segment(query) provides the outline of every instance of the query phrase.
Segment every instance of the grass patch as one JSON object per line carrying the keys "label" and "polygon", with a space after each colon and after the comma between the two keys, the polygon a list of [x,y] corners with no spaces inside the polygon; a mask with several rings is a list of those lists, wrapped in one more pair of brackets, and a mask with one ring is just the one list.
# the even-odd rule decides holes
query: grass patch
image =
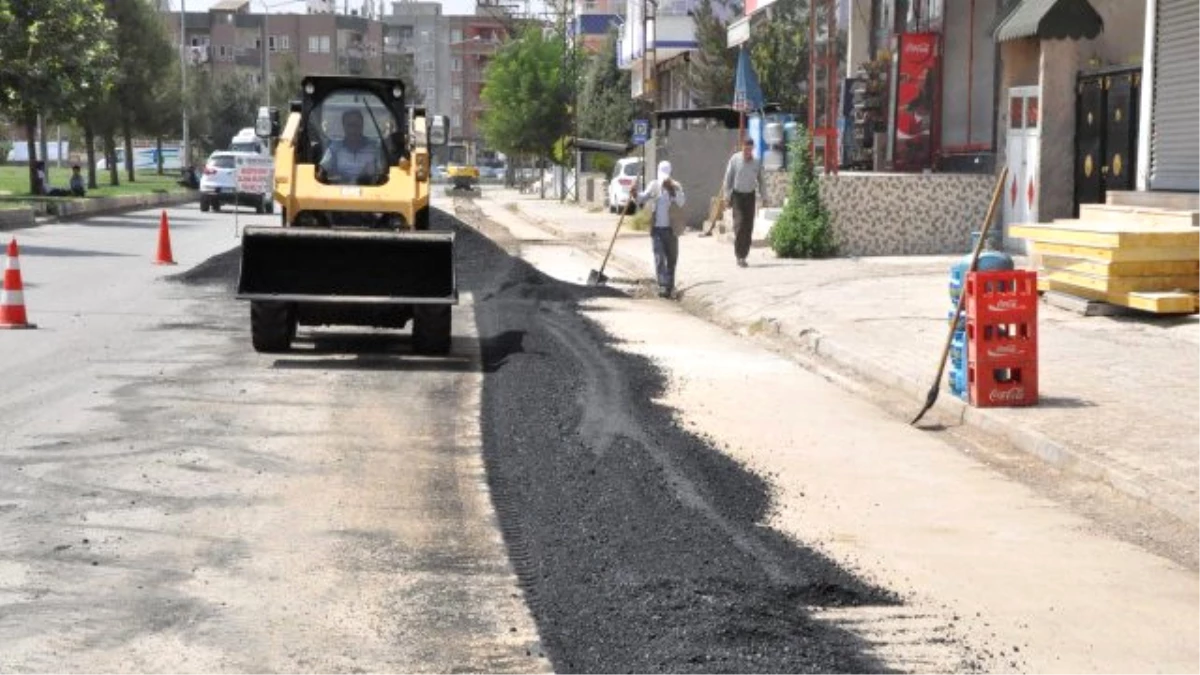
{"label": "grass patch", "polygon": [[[168,171],[162,177],[152,170],[136,173],[136,182],[130,183],[126,181],[124,171],[121,175],[122,183],[115,187],[107,184],[108,172],[98,172],[97,176],[98,188],[87,192],[88,197],[101,197],[148,194],[164,191],[172,193],[185,193],[186,189],[176,184],[178,174]],[[29,194],[29,179],[28,168],[24,165],[16,166],[0,166],[0,196],[21,196]],[[68,167],[60,168],[49,166],[47,179],[50,187],[68,188],[71,172]]]}

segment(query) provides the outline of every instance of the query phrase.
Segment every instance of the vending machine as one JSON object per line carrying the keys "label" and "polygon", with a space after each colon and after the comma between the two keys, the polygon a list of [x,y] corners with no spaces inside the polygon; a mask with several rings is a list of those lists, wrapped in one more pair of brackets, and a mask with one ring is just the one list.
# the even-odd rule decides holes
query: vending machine
{"label": "vending machine", "polygon": [[932,168],[940,134],[940,103],[941,91],[940,36],[935,32],[898,34],[894,39],[893,86],[892,107],[890,116],[892,136],[890,140],[893,168],[898,171],[921,171]]}

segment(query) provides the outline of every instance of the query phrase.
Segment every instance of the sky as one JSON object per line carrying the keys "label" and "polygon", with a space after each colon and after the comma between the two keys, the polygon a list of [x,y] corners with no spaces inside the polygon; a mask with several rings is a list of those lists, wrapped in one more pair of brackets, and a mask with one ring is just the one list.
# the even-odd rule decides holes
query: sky
{"label": "sky", "polygon": [[[270,13],[304,13],[306,6],[305,0],[266,0]],[[443,13],[451,15],[474,14],[475,0],[442,0]],[[206,11],[221,0],[184,0],[187,12]],[[260,13],[264,3],[260,0],[251,0],[253,12]],[[349,0],[350,8],[355,9],[362,7],[362,0]],[[180,0],[169,0],[172,10],[178,11]],[[387,13],[391,12],[390,0],[387,4]],[[337,0],[340,5],[347,0]]]}

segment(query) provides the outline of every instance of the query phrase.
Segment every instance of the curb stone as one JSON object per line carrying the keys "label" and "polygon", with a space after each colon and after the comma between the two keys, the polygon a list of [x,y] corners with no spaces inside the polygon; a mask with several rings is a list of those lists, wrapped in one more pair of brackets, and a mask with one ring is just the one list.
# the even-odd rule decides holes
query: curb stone
{"label": "curb stone", "polygon": [[[1150,489],[1138,482],[1153,479],[1148,476],[1136,477],[1101,463],[1040,432],[1003,420],[988,409],[971,406],[944,389],[939,394],[937,407],[968,425],[1006,440],[1019,450],[1061,470],[1066,470],[1079,477],[1099,481],[1127,496],[1186,521],[1194,515],[1186,504],[1174,504],[1160,497],[1165,491]],[[864,382],[889,389],[912,399],[917,406],[924,402],[930,383],[916,381],[894,372],[836,343],[813,328],[789,326],[771,318],[771,338],[812,357],[826,361]],[[747,333],[749,328],[745,322],[729,316],[702,297],[692,297],[685,290],[677,300],[684,311],[738,333]],[[571,239],[562,228],[517,206],[517,213],[565,240],[591,244],[587,247],[595,253],[596,245],[580,239]],[[645,262],[614,249],[610,261],[631,272],[644,273]]]}

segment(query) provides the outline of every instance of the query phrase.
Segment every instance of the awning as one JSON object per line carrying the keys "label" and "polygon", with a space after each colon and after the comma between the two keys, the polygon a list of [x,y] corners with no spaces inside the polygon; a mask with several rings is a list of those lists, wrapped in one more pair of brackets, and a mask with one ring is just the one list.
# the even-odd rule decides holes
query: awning
{"label": "awning", "polygon": [[1022,0],[1000,24],[994,34],[996,42],[1000,42],[1029,37],[1036,37],[1040,39],[1093,39],[1103,31],[1103,20],[1087,0]]}

